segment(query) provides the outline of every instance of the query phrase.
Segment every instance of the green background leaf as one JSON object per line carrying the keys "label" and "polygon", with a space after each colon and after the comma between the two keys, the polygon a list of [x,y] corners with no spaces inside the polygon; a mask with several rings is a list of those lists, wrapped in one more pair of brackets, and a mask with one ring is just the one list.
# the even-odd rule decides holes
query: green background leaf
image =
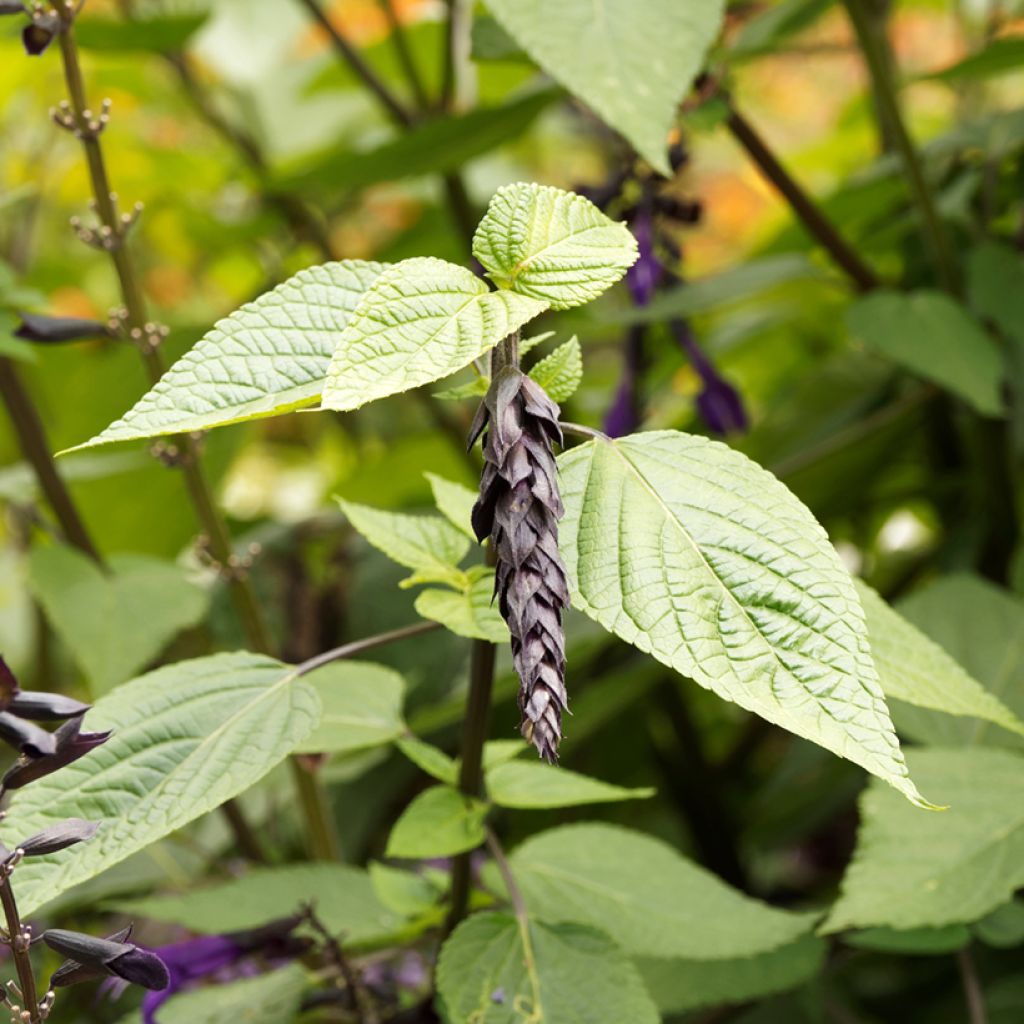
{"label": "green background leaf", "polygon": [[493,768],[486,773],[486,788],[489,799],[499,806],[514,808],[555,808],[653,797],[655,790],[648,788],[625,788],[597,780],[561,767],[555,767],[536,762],[509,761]]}
{"label": "green background leaf", "polygon": [[535,364],[529,371],[529,376],[541,386],[555,402],[563,403],[574,394],[582,381],[583,375],[582,353],[578,339],[575,335],[549,355]]}
{"label": "green background leaf", "polygon": [[466,797],[450,786],[440,785],[426,790],[417,796],[406,808],[393,827],[388,840],[387,856],[403,858],[420,858],[446,856],[472,849],[484,842],[483,820],[486,814],[486,805],[479,801]]}

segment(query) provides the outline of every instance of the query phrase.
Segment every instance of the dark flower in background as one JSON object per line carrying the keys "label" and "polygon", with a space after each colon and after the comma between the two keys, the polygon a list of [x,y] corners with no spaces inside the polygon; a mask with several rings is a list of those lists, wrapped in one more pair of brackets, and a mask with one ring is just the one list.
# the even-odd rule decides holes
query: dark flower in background
{"label": "dark flower in background", "polygon": [[164,990],[170,985],[168,968],[156,954],[127,941],[131,932],[131,927],[108,938],[102,939],[71,931],[52,929],[43,933],[43,940],[48,946],[69,959],[51,976],[50,987],[57,988],[106,976],[115,977],[151,990]]}
{"label": "dark flower in background", "polygon": [[670,326],[677,340],[689,357],[702,382],[702,389],[697,398],[697,408],[704,421],[713,432],[724,435],[746,431],[749,421],[739,392],[720,375],[712,362],[701,348],[688,324],[681,320],[673,320]]}
{"label": "dark flower in background", "polygon": [[109,336],[110,332],[106,324],[96,321],[78,318],[56,317],[27,313],[20,313],[21,323],[14,333],[20,339],[40,343],[49,343],[64,342],[102,336]]}
{"label": "dark flower in background", "polygon": [[32,21],[23,29],[22,36],[23,45],[27,55],[34,56],[42,54],[49,46],[61,27],[59,15],[38,9],[32,12]]}

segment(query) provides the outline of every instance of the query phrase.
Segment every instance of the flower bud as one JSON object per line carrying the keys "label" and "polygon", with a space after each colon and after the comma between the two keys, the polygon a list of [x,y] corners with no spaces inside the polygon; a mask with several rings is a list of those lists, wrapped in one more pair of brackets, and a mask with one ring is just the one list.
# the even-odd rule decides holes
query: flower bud
{"label": "flower bud", "polygon": [[0,714],[0,738],[28,757],[39,758],[54,754],[56,750],[56,736],[5,711]]}
{"label": "flower bud", "polygon": [[16,337],[32,342],[43,343],[65,342],[100,336],[109,336],[109,330],[106,324],[96,321],[86,319],[65,317],[56,317],[27,313],[20,313],[21,323],[14,333]]}
{"label": "flower bud", "polygon": [[35,13],[30,23],[23,29],[22,36],[23,45],[27,54],[31,56],[40,55],[48,48],[54,37],[60,29],[60,19],[56,13]]}
{"label": "flower bud", "polygon": [[99,827],[99,823],[91,822],[81,819],[68,819],[44,829],[17,845],[25,856],[41,856],[59,851],[81,842],[87,841],[94,836]]}
{"label": "flower bud", "polygon": [[91,706],[61,694],[38,691],[21,691],[15,695],[8,706],[9,711],[21,717],[35,721],[59,721],[83,715]]}

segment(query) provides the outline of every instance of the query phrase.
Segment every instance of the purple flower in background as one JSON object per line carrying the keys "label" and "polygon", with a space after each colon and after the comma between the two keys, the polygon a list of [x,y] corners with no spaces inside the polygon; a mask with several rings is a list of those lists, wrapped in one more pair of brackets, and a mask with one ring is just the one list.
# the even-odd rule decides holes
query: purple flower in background
{"label": "purple flower in background", "polygon": [[605,416],[604,431],[609,437],[622,437],[636,430],[640,422],[639,397],[637,393],[639,379],[642,369],[644,324],[632,325],[627,335],[622,378],[611,406]]}
{"label": "purple flower in background", "polygon": [[741,397],[737,390],[720,375],[714,365],[702,349],[685,321],[676,319],[669,324],[677,340],[689,357],[700,377],[703,385],[696,401],[698,411],[706,424],[714,432],[721,435],[742,432],[748,428],[749,422]]}
{"label": "purple flower in background", "polygon": [[630,226],[637,243],[639,255],[637,260],[627,271],[626,280],[635,305],[641,307],[649,304],[662,277],[662,268],[654,252],[654,224],[649,208],[641,207],[637,212]]}

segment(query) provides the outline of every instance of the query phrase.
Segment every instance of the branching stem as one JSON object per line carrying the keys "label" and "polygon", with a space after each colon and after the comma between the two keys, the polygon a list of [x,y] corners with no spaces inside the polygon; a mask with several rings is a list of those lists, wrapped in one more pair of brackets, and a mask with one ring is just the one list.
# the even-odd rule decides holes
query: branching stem
{"label": "branching stem", "polygon": [[9,872],[0,870],[0,903],[3,907],[9,943],[17,974],[23,1002],[23,1010],[27,1015],[26,1024],[42,1024],[43,1019],[41,1011],[27,942],[11,885]]}

